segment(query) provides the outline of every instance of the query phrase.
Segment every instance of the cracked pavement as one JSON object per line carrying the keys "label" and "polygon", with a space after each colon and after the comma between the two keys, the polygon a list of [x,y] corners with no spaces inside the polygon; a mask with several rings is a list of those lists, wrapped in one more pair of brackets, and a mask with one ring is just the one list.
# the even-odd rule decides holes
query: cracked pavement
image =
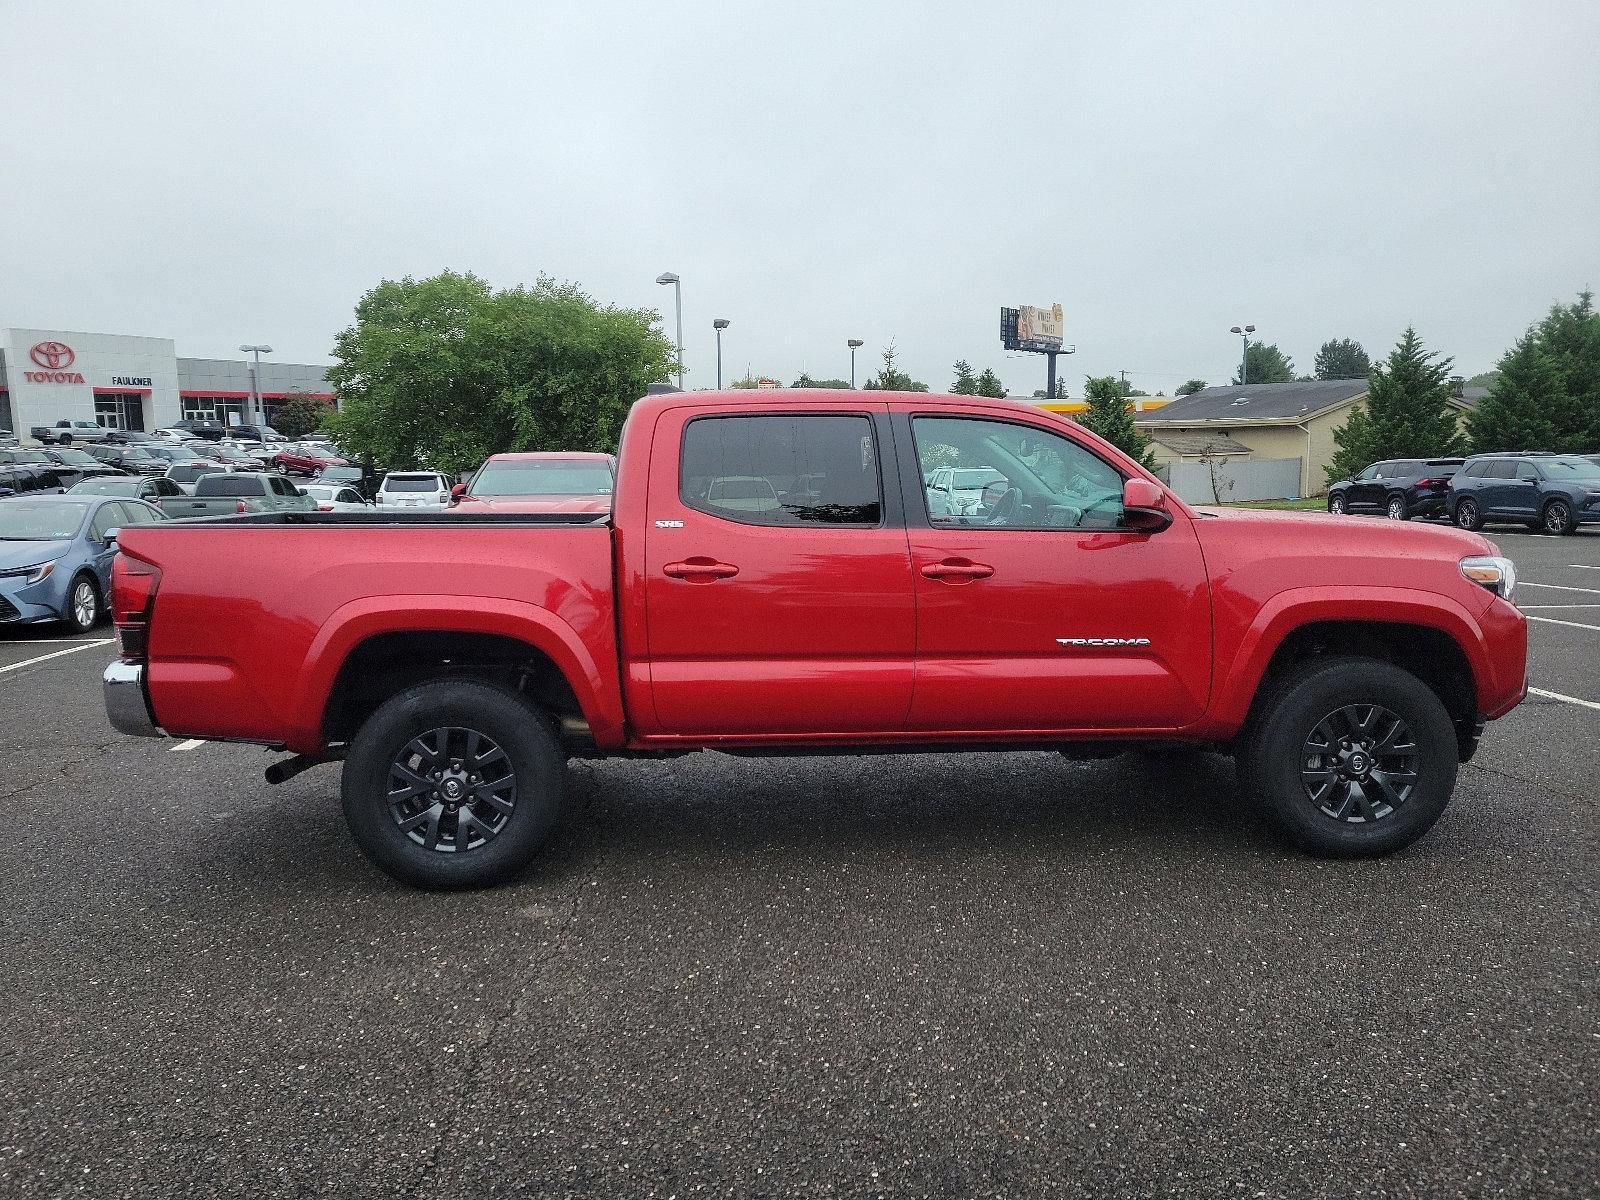
{"label": "cracked pavement", "polygon": [[[1211,755],[1070,764],[1051,754],[574,763],[564,823],[522,880],[486,893],[435,896],[400,888],[366,864],[345,836],[333,767],[269,788],[259,749],[114,738],[98,708],[105,646],[0,675],[4,1023],[0,1044],[0,1196],[924,1196],[1594,1196],[1600,1174],[1594,750],[1600,711],[1536,697],[1491,730],[1438,829],[1408,852],[1380,862],[1328,863],[1286,852],[1238,802],[1228,761]],[[1535,624],[1534,686],[1600,702],[1600,630]],[[1529,581],[1599,588],[1600,532],[1559,540],[1496,535]],[[0,666],[59,647],[2,645]]]}

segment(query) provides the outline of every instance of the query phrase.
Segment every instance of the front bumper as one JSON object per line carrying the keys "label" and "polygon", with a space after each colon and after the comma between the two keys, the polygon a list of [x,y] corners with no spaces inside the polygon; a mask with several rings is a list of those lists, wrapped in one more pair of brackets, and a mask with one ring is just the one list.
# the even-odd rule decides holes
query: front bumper
{"label": "front bumper", "polygon": [[144,685],[144,666],[118,661],[109,665],[103,675],[103,700],[110,723],[121,733],[132,736],[160,738],[165,736],[164,732],[156,725],[147,698]]}
{"label": "front bumper", "polygon": [[0,624],[30,624],[61,620],[63,611],[51,578],[34,585],[24,584],[18,577],[0,579]]}

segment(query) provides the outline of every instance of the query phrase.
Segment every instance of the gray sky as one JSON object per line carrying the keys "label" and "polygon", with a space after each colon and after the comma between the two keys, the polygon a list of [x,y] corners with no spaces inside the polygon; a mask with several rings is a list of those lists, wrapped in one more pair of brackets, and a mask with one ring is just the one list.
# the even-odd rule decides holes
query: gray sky
{"label": "gray sky", "polygon": [[143,3],[6,0],[0,6],[1,324],[175,337],[180,355],[229,356],[242,341],[270,341],[283,361],[323,362],[361,293],[382,278],[456,268],[508,286],[548,272],[617,304],[672,310],[659,271],[683,275],[689,387],[714,382],[713,317],[730,317],[724,374],[847,374],[846,337],[863,337],[862,378],[892,338],[913,376],[946,389],[955,358],[994,367],[1015,393],[1044,386],[1042,357],[1004,354],[997,341],[1000,305],[1061,302],[1076,356],[1063,360],[1075,396],[1085,375],[1118,372],[1152,394],[1195,376],[1226,383],[1239,355],[1229,325],[1253,321],[1305,371],[1326,337],[1354,336],[1377,358],[1410,322],[1467,375],[1487,368],[1531,320],[1600,277],[1600,5],[1591,0],[1338,3],[704,3]]}

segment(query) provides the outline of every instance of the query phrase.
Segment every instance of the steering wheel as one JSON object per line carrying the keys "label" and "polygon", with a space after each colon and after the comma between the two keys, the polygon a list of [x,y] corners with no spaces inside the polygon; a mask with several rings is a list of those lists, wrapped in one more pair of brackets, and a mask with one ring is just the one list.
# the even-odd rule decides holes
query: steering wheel
{"label": "steering wheel", "polygon": [[993,526],[1003,524],[1012,519],[1021,502],[1021,490],[1012,486],[1006,490],[990,511],[986,515],[985,524]]}

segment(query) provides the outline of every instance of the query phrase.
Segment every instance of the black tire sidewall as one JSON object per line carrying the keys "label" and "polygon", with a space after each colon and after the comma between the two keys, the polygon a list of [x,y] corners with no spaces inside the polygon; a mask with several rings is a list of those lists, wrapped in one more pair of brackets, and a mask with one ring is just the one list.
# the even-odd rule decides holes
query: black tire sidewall
{"label": "black tire sidewall", "polygon": [[[478,680],[444,679],[416,685],[394,696],[371,715],[352,740],[344,763],[341,790],[346,821],[358,846],[380,869],[403,882],[428,889],[462,889],[489,886],[520,872],[559,821],[566,780],[566,757],[544,717],[513,692]],[[444,726],[473,727],[497,742],[511,761],[517,784],[517,801],[506,826],[487,844],[460,855],[430,850],[411,841],[396,825],[387,804],[388,777],[393,756],[416,735]]]}
{"label": "black tire sidewall", "polygon": [[[1546,532],[1559,535],[1563,535],[1572,531],[1573,525],[1571,506],[1564,501],[1557,500],[1551,502],[1546,505],[1541,515],[1541,525]],[[1563,526],[1560,530],[1551,528],[1550,521],[1550,513],[1559,508],[1565,510],[1567,515]]]}
{"label": "black tire sidewall", "polygon": [[[1331,857],[1364,857],[1389,853],[1407,846],[1432,828],[1451,798],[1459,765],[1459,745],[1451,718],[1428,685],[1401,668],[1375,659],[1343,657],[1305,664],[1294,669],[1255,718],[1243,746],[1241,778],[1257,798],[1267,816],[1292,843],[1310,852]],[[1391,815],[1368,826],[1336,821],[1320,812],[1305,793],[1299,774],[1304,741],[1317,722],[1345,704],[1376,703],[1406,720],[1420,750],[1418,781],[1410,797]]]}
{"label": "black tire sidewall", "polygon": [[[82,572],[72,580],[67,599],[68,610],[66,620],[72,629],[80,633],[89,633],[98,625],[103,614],[103,603],[98,585],[90,575]],[[86,582],[94,599],[94,614],[90,623],[86,626],[79,623],[76,614],[76,597],[79,587]]]}

